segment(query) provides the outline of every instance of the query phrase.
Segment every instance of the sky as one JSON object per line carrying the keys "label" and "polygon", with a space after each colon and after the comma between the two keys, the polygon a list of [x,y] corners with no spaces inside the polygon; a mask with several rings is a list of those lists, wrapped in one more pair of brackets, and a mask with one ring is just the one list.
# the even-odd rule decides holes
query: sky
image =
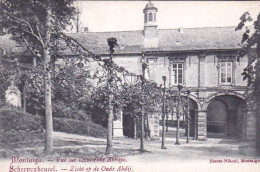
{"label": "sky", "polygon": [[[256,1],[151,1],[158,8],[157,17],[158,29],[171,29],[183,27],[184,28],[209,27],[236,26],[239,22],[239,17],[248,10],[254,20],[260,11],[260,2]],[[78,1],[76,3],[81,13],[81,22],[84,27],[88,27],[90,31],[94,32],[117,31],[142,30],[144,25],[144,17],[143,10],[148,1]]]}

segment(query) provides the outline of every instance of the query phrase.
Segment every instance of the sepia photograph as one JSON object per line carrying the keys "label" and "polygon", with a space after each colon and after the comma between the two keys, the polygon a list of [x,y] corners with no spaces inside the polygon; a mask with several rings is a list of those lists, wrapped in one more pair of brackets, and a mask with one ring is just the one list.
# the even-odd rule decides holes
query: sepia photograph
{"label": "sepia photograph", "polygon": [[233,171],[260,171],[260,1],[175,1],[123,0],[119,1],[79,0],[0,0],[0,172],[148,172]]}

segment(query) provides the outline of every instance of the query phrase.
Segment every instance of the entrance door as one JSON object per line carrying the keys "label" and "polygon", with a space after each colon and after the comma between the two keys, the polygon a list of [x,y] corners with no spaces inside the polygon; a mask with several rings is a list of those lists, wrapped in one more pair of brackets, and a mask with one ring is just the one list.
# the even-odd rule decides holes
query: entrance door
{"label": "entrance door", "polygon": [[128,115],[123,115],[123,132],[124,136],[131,137],[129,138],[134,138],[135,130],[135,126],[134,119]]}
{"label": "entrance door", "polygon": [[195,122],[195,110],[190,110],[190,136],[193,137],[194,137],[195,131],[196,131],[195,128],[196,127],[195,124],[196,120]]}

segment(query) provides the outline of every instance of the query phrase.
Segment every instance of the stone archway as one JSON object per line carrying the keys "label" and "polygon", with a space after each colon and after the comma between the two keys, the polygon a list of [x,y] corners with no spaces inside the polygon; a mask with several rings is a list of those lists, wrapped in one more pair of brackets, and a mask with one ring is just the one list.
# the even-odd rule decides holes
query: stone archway
{"label": "stone archway", "polygon": [[190,136],[195,137],[197,137],[197,124],[198,110],[200,105],[195,101],[192,99],[190,99],[190,105],[189,103],[190,111],[190,120],[191,118],[190,123]]}
{"label": "stone archway", "polygon": [[209,97],[209,98],[205,100],[205,104],[203,104],[203,109],[205,110],[206,114],[206,125],[205,123],[207,137],[235,138],[239,139],[244,137],[246,129],[246,101],[244,100],[244,96],[240,94],[234,93],[227,94],[227,93],[219,93]]}

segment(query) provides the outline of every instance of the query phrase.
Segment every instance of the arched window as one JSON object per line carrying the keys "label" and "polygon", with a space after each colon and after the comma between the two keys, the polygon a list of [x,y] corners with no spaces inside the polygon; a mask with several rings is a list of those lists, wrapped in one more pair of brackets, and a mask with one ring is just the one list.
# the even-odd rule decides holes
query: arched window
{"label": "arched window", "polygon": [[147,13],[145,13],[144,20],[146,24],[147,22]]}
{"label": "arched window", "polygon": [[151,13],[149,13],[149,21],[153,21],[153,14]]}
{"label": "arched window", "polygon": [[156,22],[156,13],[154,13],[154,22]]}

